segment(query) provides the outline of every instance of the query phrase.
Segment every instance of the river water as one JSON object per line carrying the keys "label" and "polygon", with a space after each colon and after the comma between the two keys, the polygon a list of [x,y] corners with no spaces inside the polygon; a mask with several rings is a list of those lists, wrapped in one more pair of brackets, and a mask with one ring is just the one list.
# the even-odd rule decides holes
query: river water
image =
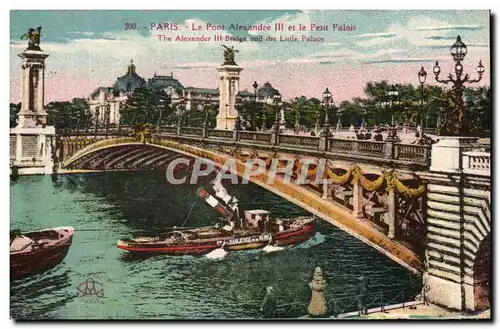
{"label": "river water", "polygon": [[[151,257],[132,257],[116,247],[117,240],[123,237],[160,233],[162,229],[176,225],[195,226],[212,225],[217,222],[217,216],[212,209],[196,196],[197,185],[169,186],[163,174],[156,172],[111,172],[60,176],[55,181],[49,176],[23,176],[11,182],[11,229],[31,230],[60,226],[73,226],[76,230],[72,245],[64,261],[52,270],[34,276],[11,282],[11,316],[16,319],[212,319],[260,318],[259,308],[268,286],[274,286],[277,292],[278,304],[307,303],[311,293],[308,287],[315,265],[322,268],[327,285],[325,292],[327,301],[337,294],[355,295],[359,277],[363,277],[369,292],[404,289],[419,290],[420,279],[377,251],[324,221],[316,220],[317,235],[304,244],[268,254],[261,251],[233,252],[223,260],[211,260],[205,257],[159,255]],[[308,213],[291,203],[259,187],[252,185],[225,186],[240,200],[240,209],[267,209],[279,218],[291,218]],[[89,279],[98,282],[102,288],[102,296],[80,296],[76,288]],[[396,293],[385,293],[384,298],[389,298]]]}

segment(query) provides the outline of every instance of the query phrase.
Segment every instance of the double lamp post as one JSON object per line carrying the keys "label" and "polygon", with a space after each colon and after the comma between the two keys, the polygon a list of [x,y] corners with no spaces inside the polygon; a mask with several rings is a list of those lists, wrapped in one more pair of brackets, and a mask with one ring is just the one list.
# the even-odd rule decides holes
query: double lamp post
{"label": "double lamp post", "polygon": [[457,36],[456,42],[451,46],[450,51],[455,63],[455,78],[451,73],[444,79],[440,79],[438,74],[442,71],[437,60],[434,66],[433,71],[436,81],[443,84],[452,84],[454,108],[449,109],[442,120],[441,135],[456,136],[465,135],[467,132],[464,122],[465,105],[463,95],[464,83],[476,83],[480,81],[485,70],[485,69],[480,60],[476,70],[478,74],[478,79],[471,79],[467,72],[462,79],[463,69],[462,62],[467,53],[467,47],[461,40],[460,36]]}

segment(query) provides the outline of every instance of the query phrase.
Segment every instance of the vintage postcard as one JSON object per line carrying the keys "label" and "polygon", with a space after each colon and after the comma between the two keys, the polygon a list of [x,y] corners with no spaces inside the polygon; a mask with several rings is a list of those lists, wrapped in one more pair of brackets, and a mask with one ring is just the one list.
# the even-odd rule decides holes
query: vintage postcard
{"label": "vintage postcard", "polygon": [[491,138],[492,120],[490,12],[486,10],[362,10],[231,10],[112,10],[11,10],[10,19],[10,317],[15,320],[98,320],[298,319],[302,320],[459,319],[491,319]]}

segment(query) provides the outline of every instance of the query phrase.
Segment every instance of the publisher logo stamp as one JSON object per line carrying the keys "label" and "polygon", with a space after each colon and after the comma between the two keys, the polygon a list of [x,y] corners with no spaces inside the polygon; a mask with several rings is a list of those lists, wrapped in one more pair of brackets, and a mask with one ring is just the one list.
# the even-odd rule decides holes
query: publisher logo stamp
{"label": "publisher logo stamp", "polygon": [[99,298],[105,297],[104,296],[104,291],[102,283],[92,278],[87,278],[87,279],[76,287],[77,291],[77,296],[80,297],[88,297],[95,296]]}

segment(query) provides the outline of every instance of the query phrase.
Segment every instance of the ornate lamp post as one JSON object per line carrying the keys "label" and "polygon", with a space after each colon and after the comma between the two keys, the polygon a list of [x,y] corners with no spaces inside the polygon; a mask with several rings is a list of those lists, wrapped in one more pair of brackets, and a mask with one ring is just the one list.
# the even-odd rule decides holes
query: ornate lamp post
{"label": "ornate lamp post", "polygon": [[418,75],[418,76],[421,87],[421,116],[420,114],[421,120],[420,126],[422,129],[422,134],[421,138],[424,134],[423,129],[424,126],[423,125],[424,105],[424,84],[426,80],[427,74],[427,73],[422,65],[420,72],[419,70]]}
{"label": "ornate lamp post", "polygon": [[394,113],[393,107],[394,103],[397,103],[397,99],[399,95],[399,94],[398,90],[393,87],[393,89],[388,92],[388,94],[390,99],[391,117],[391,125],[394,125],[394,120],[393,111]]}
{"label": "ornate lamp post", "polygon": [[330,127],[328,115],[328,111],[330,106],[330,102],[332,98],[332,95],[330,91],[329,91],[327,87],[323,94],[323,99],[325,106],[325,119],[323,128],[322,133],[324,135],[329,136],[330,132]]}
{"label": "ornate lamp post", "polygon": [[203,124],[206,129],[208,126],[208,108],[211,102],[211,95],[209,94],[207,94],[205,98],[205,104],[204,108],[205,114],[205,118]]}
{"label": "ornate lamp post", "polygon": [[164,105],[164,101],[166,101],[162,98],[159,100],[160,104],[158,105],[159,109],[159,115],[157,125],[157,132],[159,133],[161,129],[161,124],[163,113]]}
{"label": "ornate lamp post", "polygon": [[185,101],[186,103],[186,98],[182,98],[179,103],[178,124],[177,123],[178,134],[180,134],[181,130],[182,123],[184,111]]}
{"label": "ornate lamp post", "polygon": [[101,107],[97,106],[95,112],[95,136],[97,136],[98,132],[98,124],[100,112],[100,108]]}
{"label": "ornate lamp post", "polygon": [[280,107],[282,104],[281,100],[282,98],[281,93],[280,95],[279,92],[277,94],[273,95],[273,99],[275,107],[275,118],[274,127],[276,132],[278,133],[280,128],[279,115]]}
{"label": "ornate lamp post", "polygon": [[433,71],[436,81],[445,84],[452,83],[453,85],[452,89],[454,96],[455,109],[449,109],[445,114],[445,118],[442,118],[441,123],[444,129],[440,132],[443,134],[456,136],[465,133],[463,125],[463,117],[465,110],[465,106],[463,98],[463,87],[464,83],[475,83],[480,81],[485,70],[485,69],[480,60],[476,70],[478,74],[478,79],[471,79],[467,72],[462,79],[463,67],[461,63],[467,54],[467,47],[461,40],[460,36],[457,36],[457,41],[450,47],[450,52],[455,62],[455,77],[450,73],[446,79],[440,79],[439,75],[441,71],[438,61],[436,61]]}
{"label": "ornate lamp post", "polygon": [[110,121],[110,114],[111,110],[110,108],[110,104],[107,104],[105,112],[105,132],[106,136],[108,134],[108,130]]}
{"label": "ornate lamp post", "polygon": [[237,131],[242,130],[242,121],[240,113],[238,112],[235,122],[234,130]]}
{"label": "ornate lamp post", "polygon": [[360,112],[362,116],[362,122],[361,126],[363,131],[367,130],[366,129],[366,127],[365,116],[367,112],[365,108],[361,108],[360,111]]}
{"label": "ornate lamp post", "polygon": [[252,114],[251,119],[252,120],[251,125],[253,129],[257,130],[257,128],[255,126],[255,117],[257,109],[257,98],[258,100],[257,93],[259,85],[257,83],[255,80],[252,86],[254,89],[254,95],[253,99],[254,103],[253,104],[254,110]]}

